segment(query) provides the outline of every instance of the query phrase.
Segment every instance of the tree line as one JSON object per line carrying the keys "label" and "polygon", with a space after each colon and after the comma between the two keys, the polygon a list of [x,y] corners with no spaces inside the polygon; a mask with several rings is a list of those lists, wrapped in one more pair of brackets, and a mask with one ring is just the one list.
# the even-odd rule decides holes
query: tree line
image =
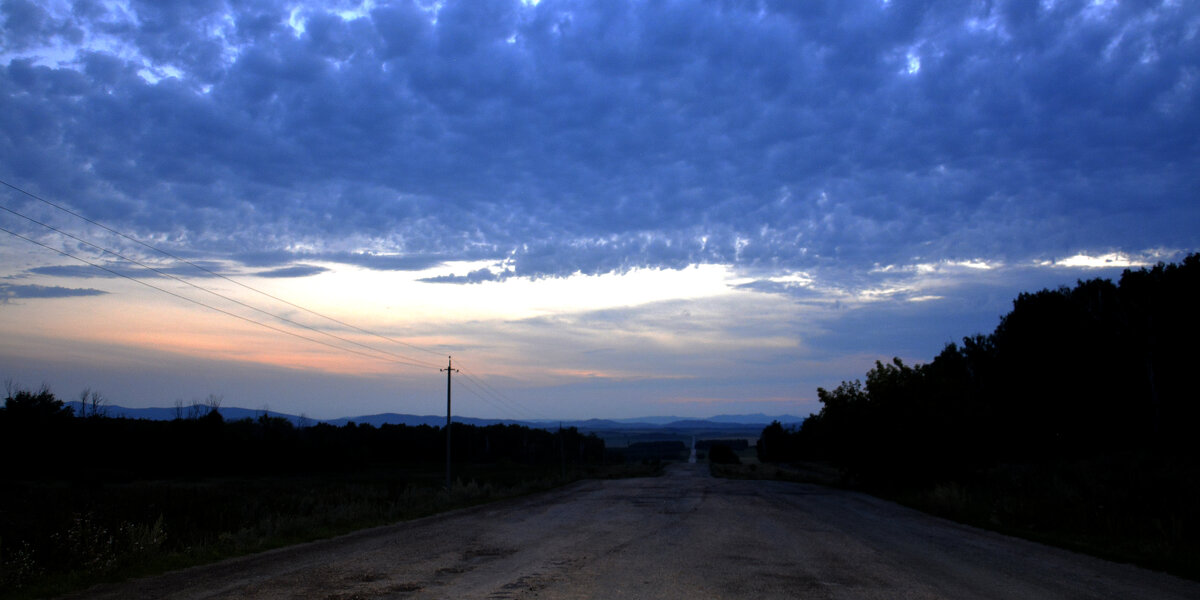
{"label": "tree line", "polygon": [[1107,279],[1080,280],[1075,286],[1020,294],[992,333],[963,338],[962,344],[950,343],[929,363],[910,365],[896,358],[889,362],[877,361],[864,380],[845,381],[832,390],[818,388],[821,410],[792,430],[775,422],[764,430],[757,447],[762,460],[780,462],[821,460],[833,463],[854,479],[870,485],[905,486],[958,478],[998,464],[1030,464],[1135,454],[1194,465],[1200,457],[1200,444],[1195,443],[1200,405],[1195,376],[1200,350],[1200,254],[1190,254],[1179,263],[1125,271],[1116,283]]}
{"label": "tree line", "polygon": [[265,413],[253,418],[230,420],[221,415],[219,396],[187,408],[177,405],[177,418],[168,421],[109,417],[101,395],[85,391],[79,404],[66,405],[45,386],[31,390],[9,385],[0,414],[0,565],[0,597],[56,595],[106,579],[139,575],[192,565],[544,489],[604,467],[605,442],[572,428],[555,431],[512,425],[451,425],[455,482],[444,489],[445,429],[431,426],[299,424]]}
{"label": "tree line", "polygon": [[[65,479],[120,481],[191,476],[268,475],[351,471],[390,466],[421,465],[445,462],[445,428],[425,426],[346,424],[340,427],[322,423],[299,427],[287,419],[265,413],[254,419],[225,420],[217,402],[167,421],[107,417],[96,402],[82,405],[81,416],[44,386],[37,390],[20,389],[10,385],[4,405],[0,410],[0,453],[7,458],[0,465],[0,479]],[[484,463],[503,461],[531,465],[594,464],[604,460],[604,440],[573,428],[551,431],[515,425],[474,426],[456,423],[451,425],[452,458],[455,462]]]}

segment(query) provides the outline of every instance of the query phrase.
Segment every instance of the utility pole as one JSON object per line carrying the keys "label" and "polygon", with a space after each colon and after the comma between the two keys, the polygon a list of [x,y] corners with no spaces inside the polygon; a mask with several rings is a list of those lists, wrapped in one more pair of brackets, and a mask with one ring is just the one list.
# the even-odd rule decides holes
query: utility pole
{"label": "utility pole", "polygon": [[566,480],[565,459],[565,438],[561,421],[559,422],[558,435],[560,447],[561,473],[561,477],[564,482]]}
{"label": "utility pole", "polygon": [[452,368],[452,358],[448,356],[448,364],[447,368],[439,370],[447,372],[447,406],[446,429],[446,477],[445,486],[447,490],[451,490],[451,390],[451,376],[453,372],[458,372],[457,369]]}

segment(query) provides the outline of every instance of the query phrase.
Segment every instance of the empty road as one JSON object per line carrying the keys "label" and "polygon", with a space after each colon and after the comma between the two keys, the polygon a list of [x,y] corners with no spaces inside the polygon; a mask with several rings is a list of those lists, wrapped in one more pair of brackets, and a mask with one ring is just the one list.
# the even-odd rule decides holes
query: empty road
{"label": "empty road", "polygon": [[706,465],[680,464],[660,478],[581,482],[547,493],[488,505],[122,584],[99,587],[75,597],[98,598],[244,599],[525,598],[690,598],[973,599],[977,598],[1200,599],[1199,584],[1129,566],[1111,563],[947,522],[862,494],[795,483],[725,480],[708,477]]}

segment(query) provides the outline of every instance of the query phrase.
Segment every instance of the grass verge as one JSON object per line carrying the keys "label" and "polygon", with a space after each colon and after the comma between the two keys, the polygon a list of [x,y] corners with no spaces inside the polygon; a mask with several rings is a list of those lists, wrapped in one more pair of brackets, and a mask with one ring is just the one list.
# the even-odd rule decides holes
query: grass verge
{"label": "grass verge", "polygon": [[710,471],[714,476],[732,479],[759,479],[817,484],[832,487],[843,487],[843,478],[835,468],[817,463],[778,464],[753,462],[748,464],[710,464]]}
{"label": "grass verge", "polygon": [[345,474],[148,481],[94,485],[60,482],[0,482],[0,598],[20,599],[46,597],[81,590],[98,583],[123,580],[211,562],[493,501],[543,491],[583,478],[611,478],[655,475],[654,465],[588,466],[570,470],[509,464],[462,466],[450,491],[442,487],[444,471],[436,467],[378,470]]}
{"label": "grass verge", "polygon": [[878,491],[852,485],[835,468],[820,463],[712,465],[713,476],[741,479],[762,479],[808,483],[861,490],[949,520],[1119,562],[1128,563],[1200,582],[1200,537],[1194,510],[1200,497],[1200,477],[1192,468],[1157,463],[1133,456],[1114,459],[1066,462],[1038,465],[1000,465],[968,478],[899,490]]}

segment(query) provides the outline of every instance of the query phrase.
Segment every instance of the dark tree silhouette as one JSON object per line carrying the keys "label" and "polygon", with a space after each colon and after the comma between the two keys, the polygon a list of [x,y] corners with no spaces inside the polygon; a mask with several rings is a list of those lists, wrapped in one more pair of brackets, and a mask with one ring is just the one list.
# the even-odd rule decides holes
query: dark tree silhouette
{"label": "dark tree silhouette", "polygon": [[36,391],[18,389],[11,385],[4,406],[0,410],[0,420],[10,423],[26,426],[44,424],[70,419],[73,415],[72,407],[67,406],[52,393],[45,384]]}
{"label": "dark tree silhouette", "polygon": [[729,445],[718,443],[712,445],[708,452],[708,458],[710,463],[717,464],[741,464],[740,458]]}
{"label": "dark tree silhouette", "polygon": [[1102,279],[1080,281],[1073,287],[1019,294],[992,334],[963,338],[961,346],[949,343],[931,363],[908,366],[898,359],[876,363],[863,381],[844,382],[833,390],[817,389],[822,409],[796,430],[786,430],[776,422],[765,429],[759,442],[759,457],[767,462],[825,458],[859,479],[883,485],[901,485],[956,477],[999,462],[1041,462],[1140,452],[1197,460],[1200,453],[1192,432],[1200,418],[1200,398],[1193,383],[1192,367],[1200,361],[1200,255],[1192,254],[1180,263],[1124,272],[1118,284]]}

